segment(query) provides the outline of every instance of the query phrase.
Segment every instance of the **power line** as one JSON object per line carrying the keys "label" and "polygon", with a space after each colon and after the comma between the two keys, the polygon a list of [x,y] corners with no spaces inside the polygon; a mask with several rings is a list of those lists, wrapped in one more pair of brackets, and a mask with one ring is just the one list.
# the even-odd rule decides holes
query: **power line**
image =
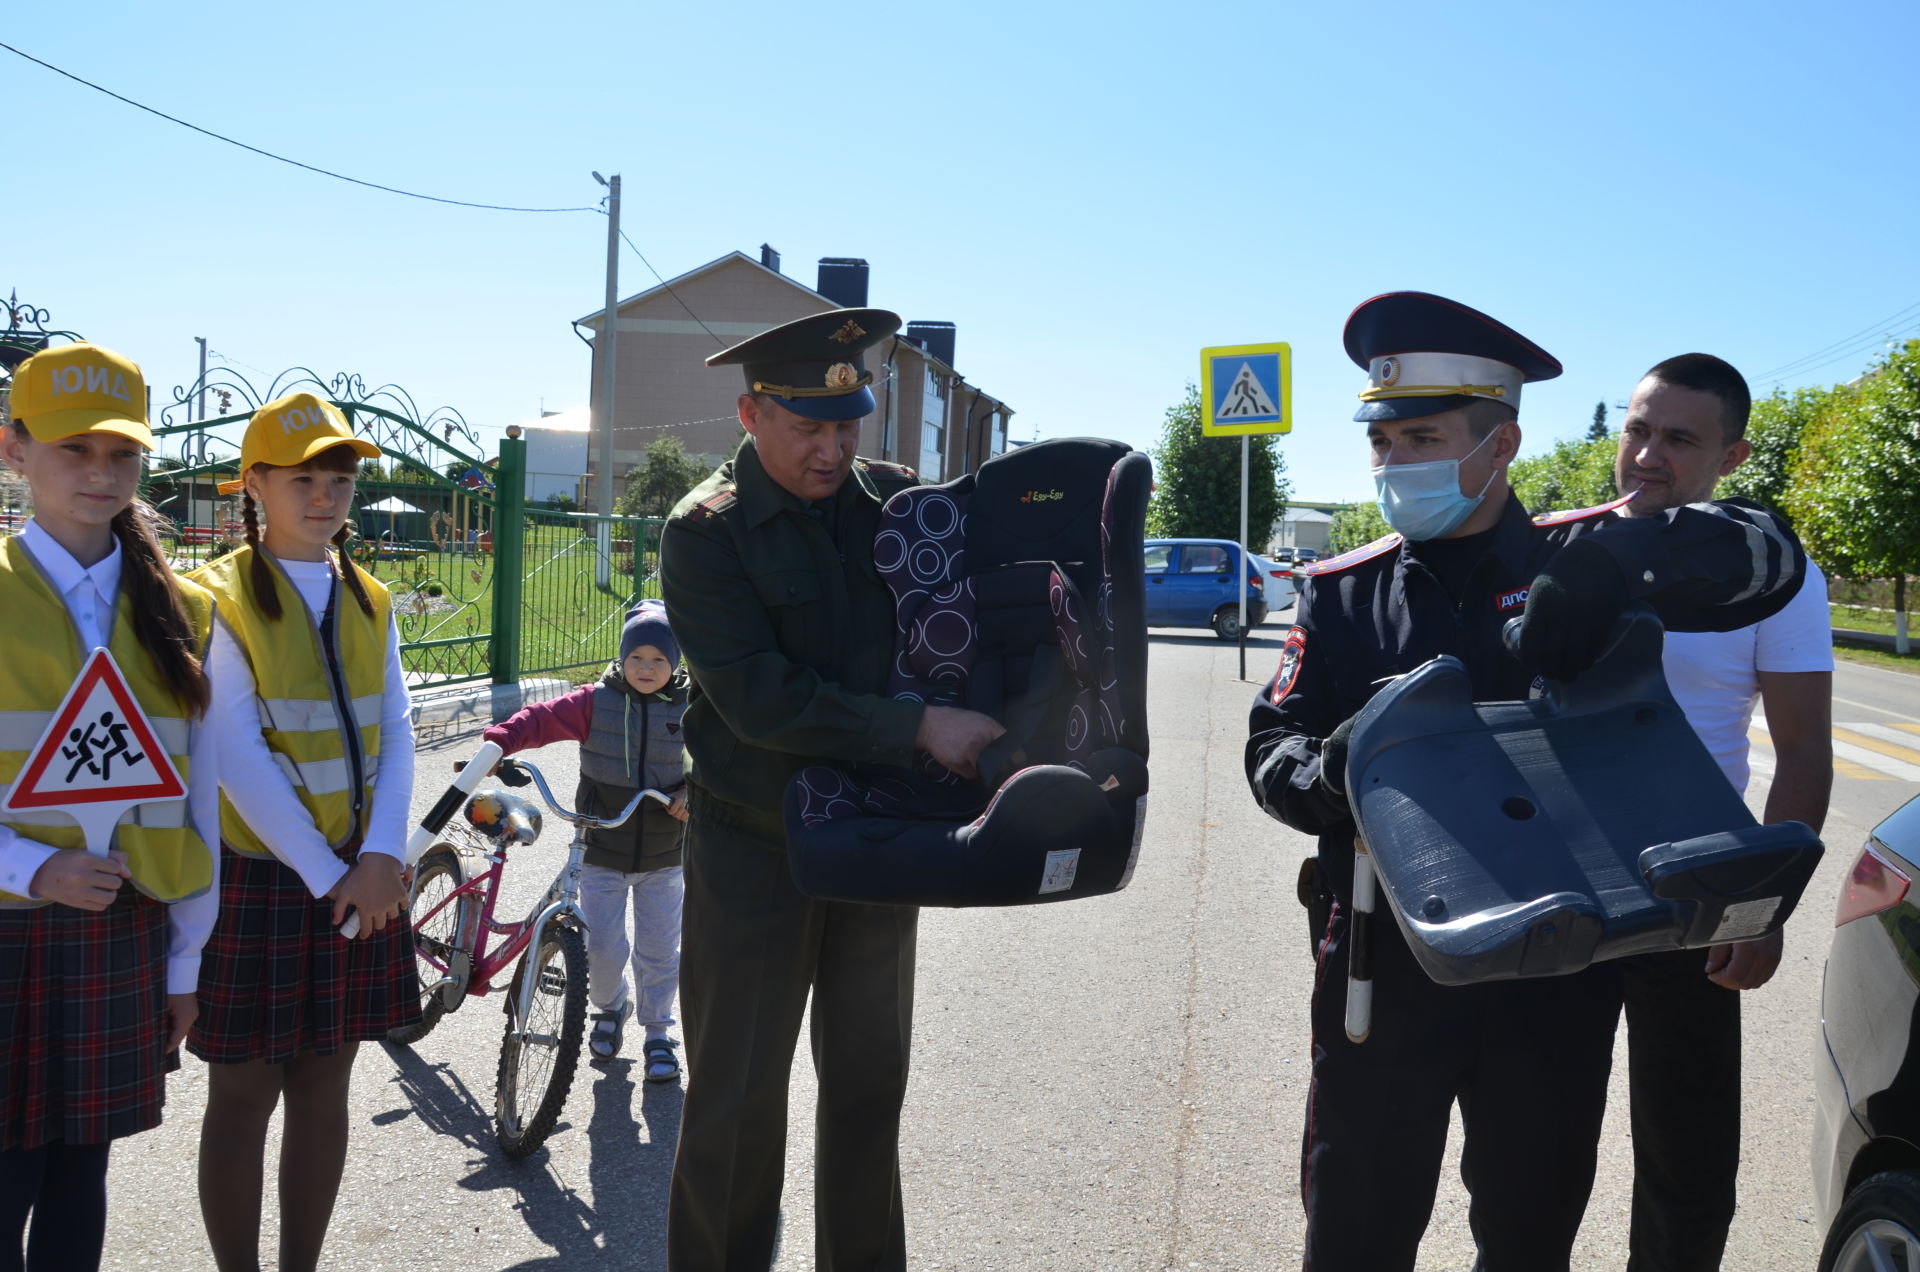
{"label": "power line", "polygon": [[173,116],[101,86],[0,41],[0,48],[123,103],[201,134],[262,156],[321,175],[364,187],[415,199],[449,205],[479,209],[526,213],[599,212],[599,208],[591,206],[563,207],[530,207],[490,204],[446,198],[414,192],[356,178],[280,155],[243,142]]}
{"label": "power line", "polygon": [[[1872,351],[1883,338],[1895,338],[1920,330],[1920,321],[1902,328],[1877,334],[1865,341],[1846,348],[1834,355],[1811,365],[1797,368],[1791,373],[1796,377],[1806,375],[1836,363],[1854,359]],[[1776,382],[1784,377],[1776,374],[1761,378],[1759,382],[1766,383]]]}
{"label": "power line", "polygon": [[652,265],[628,236],[624,230],[619,230],[619,236],[664,287],[703,330],[724,348],[727,342],[713,332],[666,280]]}
{"label": "power line", "polygon": [[[1863,337],[1872,337],[1867,347],[1884,333],[1889,325],[1920,309],[1919,301],[1821,349],[1781,365],[1755,378],[1759,382],[1770,382],[1788,375],[1816,369],[1805,364],[1812,363],[1845,346],[1852,346]],[[1841,356],[1848,356],[1863,350],[1856,348]]]}

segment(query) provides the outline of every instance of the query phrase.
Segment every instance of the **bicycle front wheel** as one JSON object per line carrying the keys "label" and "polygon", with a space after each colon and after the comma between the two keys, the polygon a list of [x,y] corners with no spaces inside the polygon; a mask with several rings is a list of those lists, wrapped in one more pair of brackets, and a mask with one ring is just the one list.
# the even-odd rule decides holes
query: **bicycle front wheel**
{"label": "bicycle front wheel", "polygon": [[[569,1094],[584,1038],[587,1001],[587,958],[584,934],[569,924],[554,922],[545,927],[519,965],[509,1003],[497,1083],[495,1131],[507,1157],[521,1158],[535,1151],[552,1132]],[[535,980],[527,1020],[517,1030],[515,1018],[520,989],[529,975]]]}
{"label": "bicycle front wheel", "polygon": [[453,979],[452,994],[456,1003],[466,991],[475,931],[473,919],[478,911],[470,894],[463,895],[448,904],[448,897],[468,881],[461,855],[447,843],[438,843],[426,853],[418,864],[408,916],[426,916],[415,923],[415,955],[422,996],[422,1016],[417,1023],[390,1030],[387,1040],[408,1047],[426,1037],[448,1011],[445,980]]}

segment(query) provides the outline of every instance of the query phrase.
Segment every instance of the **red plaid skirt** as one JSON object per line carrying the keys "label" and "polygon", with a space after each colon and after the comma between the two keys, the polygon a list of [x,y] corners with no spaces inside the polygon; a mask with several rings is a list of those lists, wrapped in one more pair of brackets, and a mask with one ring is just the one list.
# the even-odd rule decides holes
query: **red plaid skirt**
{"label": "red plaid skirt", "polygon": [[187,1049],[208,1063],[285,1062],[302,1052],[332,1054],[348,1043],[384,1039],[390,1030],[418,1021],[420,997],[411,929],[404,914],[379,933],[349,941],[340,936],[331,921],[333,902],[313,897],[296,871],[276,860],[243,856],[223,847],[220,914],[204,950],[198,994],[199,1014],[189,1033]]}
{"label": "red plaid skirt", "polygon": [[104,911],[89,912],[62,905],[0,910],[0,1144],[0,1150],[27,1150],[56,1140],[90,1145],[150,1130],[161,1122],[165,1072],[179,1062],[165,1053],[167,907],[124,887],[118,900]]}

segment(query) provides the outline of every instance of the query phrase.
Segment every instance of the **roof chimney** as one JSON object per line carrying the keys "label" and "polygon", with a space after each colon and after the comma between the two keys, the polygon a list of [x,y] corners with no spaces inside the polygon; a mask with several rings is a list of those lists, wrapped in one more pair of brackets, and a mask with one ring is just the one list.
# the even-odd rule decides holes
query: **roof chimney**
{"label": "roof chimney", "polygon": [[855,258],[821,258],[818,267],[818,284],[816,290],[842,308],[859,308],[868,305],[868,290],[869,268],[867,260]]}
{"label": "roof chimney", "polygon": [[950,368],[954,367],[956,328],[953,323],[942,321],[916,321],[908,323],[906,337],[918,343],[923,348]]}
{"label": "roof chimney", "polygon": [[767,244],[763,243],[760,248],[760,264],[776,273],[780,272],[781,257],[779,252]]}

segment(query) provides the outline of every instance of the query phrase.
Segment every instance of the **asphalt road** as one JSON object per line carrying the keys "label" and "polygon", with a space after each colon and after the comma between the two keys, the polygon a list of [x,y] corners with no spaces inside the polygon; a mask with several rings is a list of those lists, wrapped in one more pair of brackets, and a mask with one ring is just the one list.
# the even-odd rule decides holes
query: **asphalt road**
{"label": "asphalt road", "polygon": [[[1170,1268],[1257,1272],[1299,1264],[1297,1153],[1305,1091],[1311,970],[1304,916],[1291,894],[1296,863],[1312,844],[1264,817],[1248,798],[1240,765],[1250,684],[1237,680],[1235,649],[1203,633],[1155,631],[1151,666],[1154,796],[1138,873],[1126,893],[1075,905],[923,915],[913,1080],[901,1153],[914,1269],[1155,1272]],[[647,1085],[628,1060],[582,1069],[561,1126],[547,1147],[523,1163],[507,1163],[492,1144],[490,1109],[503,1018],[494,998],[470,1001],[414,1049],[363,1047],[352,1092],[353,1148],[326,1262],[343,1269],[660,1268],[665,1191],[679,1115],[679,1087]],[[1788,931],[1787,957],[1775,981],[1747,998],[1747,1151],[1728,1269],[1811,1268],[1821,1239],[1807,1171],[1819,981],[1837,885],[1871,825],[1920,788],[1920,679],[1843,663],[1834,702],[1843,758],[1823,866]],[[210,1267],[198,1219],[193,1167],[206,1072],[192,1059],[173,1080],[167,1125],[115,1147],[107,1267]],[[1608,1118],[1598,1183],[1574,1262],[1581,1270],[1623,1267],[1630,1170],[1622,1081]],[[796,1066],[781,1270],[811,1269],[811,1071],[803,1050]],[[1450,1164],[1421,1259],[1423,1269],[1469,1268],[1464,1193]],[[547,840],[515,858],[508,873],[514,911],[532,902],[561,858],[562,828],[550,820]],[[418,806],[430,804],[447,761],[471,751],[473,737],[427,741]],[[1249,676],[1264,679],[1276,657],[1285,616],[1270,620],[1250,644]],[[562,796],[572,793],[575,758],[560,746],[537,755]],[[1754,799],[1764,798],[1766,752],[1759,748]]]}

